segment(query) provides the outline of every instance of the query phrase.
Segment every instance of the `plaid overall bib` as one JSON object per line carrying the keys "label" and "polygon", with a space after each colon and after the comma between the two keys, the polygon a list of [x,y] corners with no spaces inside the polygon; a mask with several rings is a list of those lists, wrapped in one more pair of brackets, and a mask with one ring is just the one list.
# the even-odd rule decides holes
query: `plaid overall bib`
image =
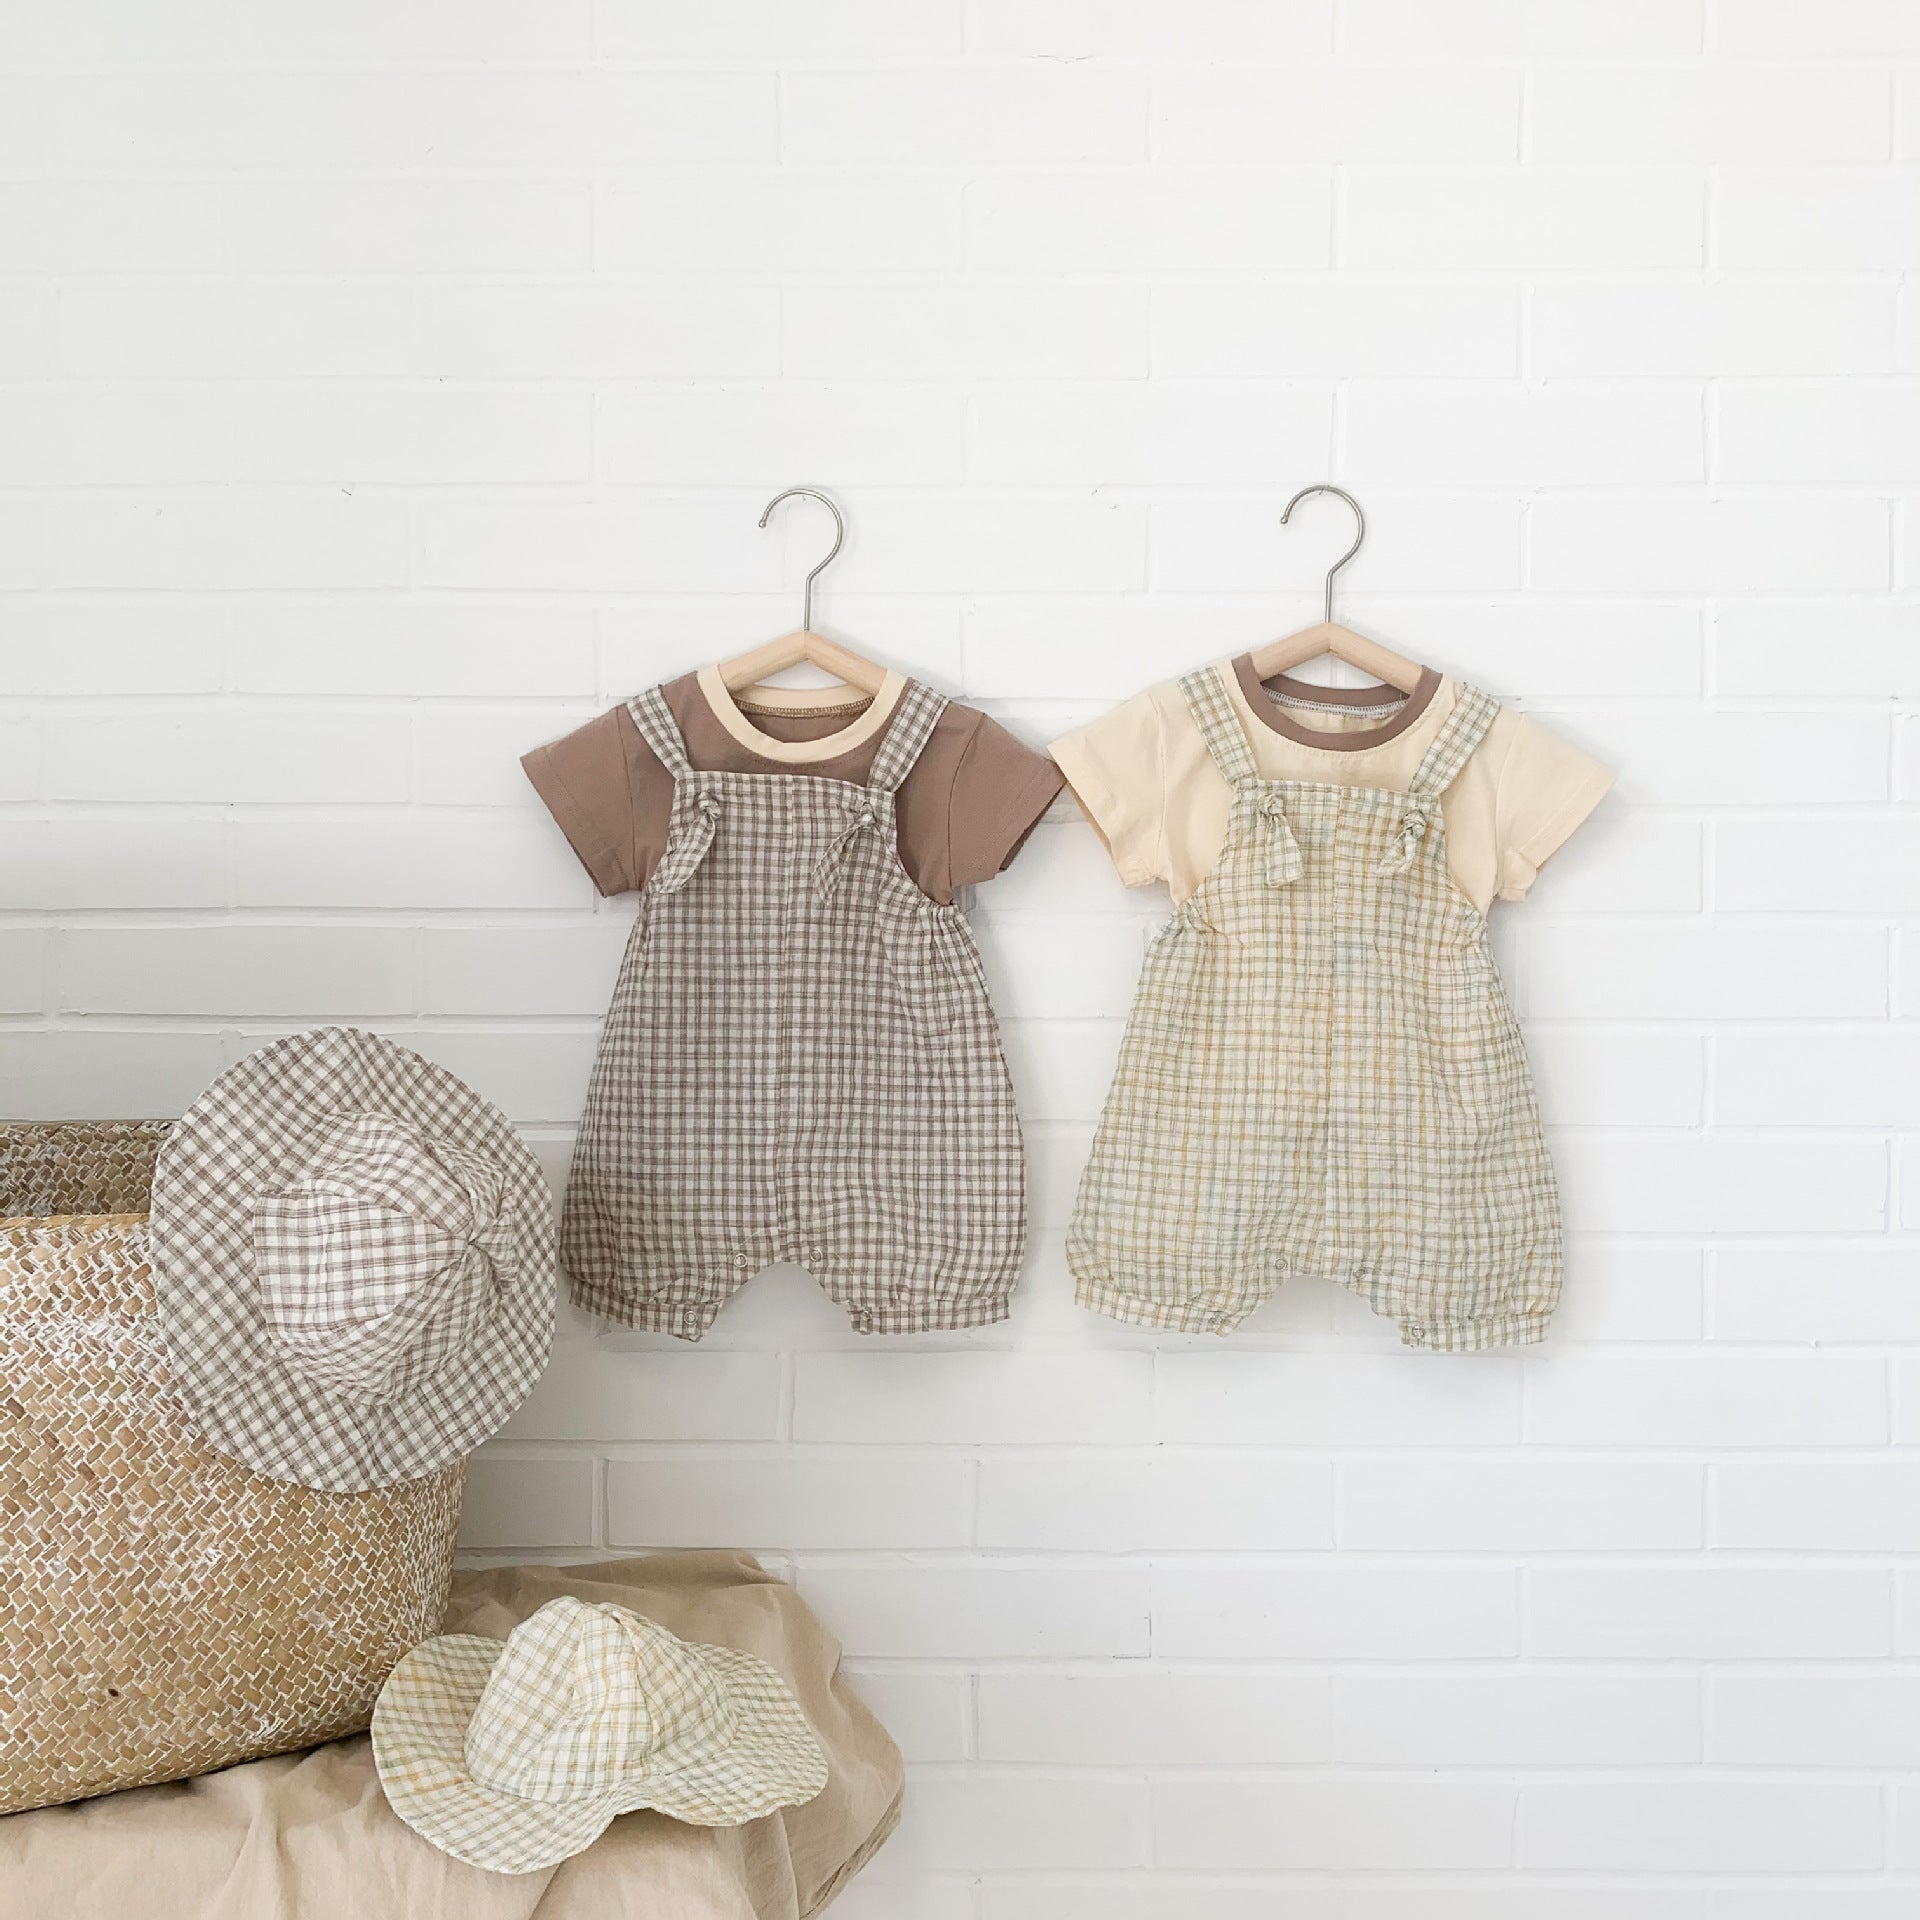
{"label": "plaid overall bib", "polygon": [[863,785],[810,775],[696,771],[657,687],[629,703],[641,735],[676,781],[668,844],[640,899],[589,1088],[565,1203],[560,1245],[577,1305],[626,1324],[699,1339],[729,1296],[764,1266],[788,1260],[807,1268],[865,1333],[972,1326],[1005,1318],[1024,1243],[1025,1167],[1013,1095],[972,932],[959,906],[933,903],[911,880],[897,855],[895,799],[946,701],[909,681]]}
{"label": "plaid overall bib", "polygon": [[1208,668],[1181,681],[1190,709],[1233,796],[1229,832],[1217,863],[1157,938],[1149,954],[1068,1236],[1079,1302],[1125,1321],[1227,1334],[1290,1274],[1327,1274],[1397,1321],[1407,1345],[1463,1351],[1542,1339],[1562,1281],[1561,1214],[1523,1043],[1488,945],[1485,918],[1450,878],[1441,801],[1499,710],[1489,696],[1464,688],[1405,792],[1262,778],[1219,675]]}

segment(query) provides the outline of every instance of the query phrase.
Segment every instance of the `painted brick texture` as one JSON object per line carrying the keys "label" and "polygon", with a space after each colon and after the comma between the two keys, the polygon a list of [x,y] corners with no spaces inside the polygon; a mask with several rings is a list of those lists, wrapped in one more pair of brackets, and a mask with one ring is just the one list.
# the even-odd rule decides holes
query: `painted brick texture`
{"label": "painted brick texture", "polygon": [[1060,1233],[1160,895],[1127,893],[1068,804],[975,906],[1032,1145],[1031,1265],[1006,1327],[882,1345],[856,1337],[798,1273],[765,1274],[697,1349],[564,1320],[553,1372],[474,1470],[465,1543],[489,1560],[740,1544],[798,1580],[914,1763],[906,1827],[841,1909],[863,1920],[1888,1920],[1920,1910],[1920,16],[1906,0],[593,0],[185,9],[78,0],[18,14],[0,50],[0,1110],[30,1116],[176,1113],[221,1065],[276,1032],[347,1019],[402,1036],[504,1104],[560,1179],[631,903],[599,901],[516,770],[516,755],[638,687],[791,626],[816,520],[754,530],[764,499],[799,480],[836,487],[853,521],[821,623],[1045,739],[1145,685],[1308,620],[1345,523],[1323,505],[1278,529],[1289,492],[1330,476],[1362,494],[1372,529],[1342,601],[1351,620],[1524,706],[1621,769],[1619,789],[1496,934],[1536,1060],[1572,1228],[1567,1306],[1543,1351],[1411,1356],[1347,1297],[1303,1284],[1225,1344],[1114,1327],[1072,1307]]}

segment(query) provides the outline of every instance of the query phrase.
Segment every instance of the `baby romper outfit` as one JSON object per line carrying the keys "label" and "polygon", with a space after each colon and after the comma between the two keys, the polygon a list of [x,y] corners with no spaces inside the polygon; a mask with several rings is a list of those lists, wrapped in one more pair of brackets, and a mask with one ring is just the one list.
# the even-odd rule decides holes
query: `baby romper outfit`
{"label": "baby romper outfit", "polygon": [[[784,739],[754,724],[711,670],[651,691],[526,760],[530,776],[606,892],[644,865],[639,904],[591,1078],[564,1208],[561,1247],[577,1305],[622,1323],[699,1339],[732,1293],[768,1263],[791,1260],[813,1273],[862,1332],[908,1332],[1001,1320],[1023,1255],[1025,1190],[1021,1130],[974,939],[960,906],[924,890],[933,853],[919,846],[920,881],[904,865],[901,791],[953,715],[915,812],[922,828],[945,801],[947,838],[937,890],[999,870],[1059,789],[1059,773],[987,719],[895,675],[876,698],[825,709],[798,695]],[[955,802],[994,816],[986,831],[956,832]],[[719,765],[696,763],[674,708],[682,711]],[[658,771],[671,786],[664,823],[645,797],[659,798]]]}
{"label": "baby romper outfit", "polygon": [[[1315,777],[1271,777],[1253,750],[1261,726],[1282,737],[1270,757],[1294,762],[1271,694],[1244,659],[1187,675],[1177,692],[1206,762],[1159,750],[1156,775],[1187,793],[1208,761],[1228,813],[1215,857],[1151,947],[1070,1228],[1068,1254],[1080,1303],[1126,1321],[1227,1334],[1292,1273],[1328,1274],[1397,1322],[1407,1345],[1461,1351],[1543,1339],[1562,1281],[1561,1213],[1523,1043],[1488,945],[1484,907],[1463,890],[1449,857],[1449,795],[1499,726],[1505,762],[1485,787],[1497,826],[1505,783],[1531,784],[1517,844],[1493,850],[1521,886],[1607,788],[1606,771],[1480,693],[1427,674],[1410,700],[1390,689],[1352,694],[1282,680],[1277,701],[1347,720],[1384,702],[1397,710],[1389,727],[1372,729],[1377,752],[1421,723],[1418,758],[1403,788],[1349,783],[1333,765],[1300,768]],[[1129,756],[1096,728],[1055,745],[1074,785],[1126,864],[1137,852],[1107,776]],[[1328,761],[1368,741],[1331,730],[1303,756]],[[1476,795],[1452,810],[1469,820]]]}

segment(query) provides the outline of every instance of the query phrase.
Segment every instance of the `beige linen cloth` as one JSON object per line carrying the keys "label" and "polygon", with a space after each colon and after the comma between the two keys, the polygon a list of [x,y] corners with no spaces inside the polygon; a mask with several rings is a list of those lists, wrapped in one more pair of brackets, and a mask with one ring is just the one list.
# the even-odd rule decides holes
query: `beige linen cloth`
{"label": "beige linen cloth", "polygon": [[76,1920],[404,1920],[442,1914],[473,1920],[795,1920],[820,1912],[889,1835],[899,1815],[903,1764],[891,1738],[837,1676],[839,1647],[792,1590],[741,1552],[665,1554],[579,1567],[515,1567],[457,1575],[444,1627],[504,1639],[513,1626],[561,1593],[632,1608],[688,1639],[756,1653],[789,1679],[829,1758],[829,1784],[813,1801],[731,1829],[692,1828],[650,1811],[621,1816],[593,1846],[556,1868],[523,1875],[495,1875],[455,1862],[412,1833],[386,1806],[365,1735],[198,1778],[0,1818],[0,1914],[40,1914]]}

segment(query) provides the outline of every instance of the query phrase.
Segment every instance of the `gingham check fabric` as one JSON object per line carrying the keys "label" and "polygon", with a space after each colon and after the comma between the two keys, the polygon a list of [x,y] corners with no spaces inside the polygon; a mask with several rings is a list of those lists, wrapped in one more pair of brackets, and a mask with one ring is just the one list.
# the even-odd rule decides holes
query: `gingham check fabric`
{"label": "gingham check fabric", "polygon": [[1451,881],[1441,801],[1498,712],[1490,697],[1464,688],[1405,792],[1261,778],[1218,668],[1204,669],[1181,682],[1191,710],[1234,797],[1221,858],[1153,944],[1071,1224],[1067,1249],[1080,1303],[1126,1321],[1227,1334],[1290,1274],[1327,1274],[1400,1323],[1403,1341],[1424,1348],[1464,1350],[1541,1340],[1563,1282],[1560,1208],[1523,1043],[1487,941],[1485,918]]}
{"label": "gingham check fabric", "polygon": [[961,908],[931,902],[908,877],[896,851],[895,796],[946,703],[912,681],[903,690],[865,786],[809,775],[695,771],[658,688],[629,703],[641,733],[677,783],[668,846],[640,902],[590,1084],[566,1200],[561,1249],[578,1305],[622,1323],[700,1339],[728,1297],[765,1265],[792,1260],[821,1282],[861,1332],[900,1333],[1004,1319],[1024,1243],[1025,1167],[1013,1094],[973,937]]}
{"label": "gingham check fabric", "polygon": [[446,1071],[374,1034],[335,1027],[274,1042],[226,1070],[172,1131],[158,1159],[151,1202],[155,1287],[169,1356],[190,1416],[209,1443],[266,1475],[343,1493],[396,1483],[445,1467],[502,1426],[544,1368],[551,1340],[555,1261],[550,1194],[536,1161],[500,1112]]}
{"label": "gingham check fabric", "polygon": [[524,1872],[550,1866],[589,1845],[617,1815],[647,1807],[699,1826],[731,1826],[810,1799],[827,1784],[826,1758],[791,1689],[771,1667],[744,1652],[685,1643],[664,1628],[627,1609],[562,1596],[539,1609],[503,1643],[472,1635],[441,1636],[404,1655],[381,1692],[371,1724],[376,1764],[391,1806],[415,1831],[457,1859],[495,1871]]}
{"label": "gingham check fabric", "polygon": [[493,1312],[501,1273],[515,1258],[513,1225],[500,1217],[505,1185],[499,1164],[452,1146],[438,1147],[418,1129],[365,1113],[351,1117],[318,1146],[312,1172],[259,1195],[254,1209],[254,1241],[263,1313],[275,1338],[307,1376],[354,1399],[378,1403],[405,1391],[466,1349]]}

